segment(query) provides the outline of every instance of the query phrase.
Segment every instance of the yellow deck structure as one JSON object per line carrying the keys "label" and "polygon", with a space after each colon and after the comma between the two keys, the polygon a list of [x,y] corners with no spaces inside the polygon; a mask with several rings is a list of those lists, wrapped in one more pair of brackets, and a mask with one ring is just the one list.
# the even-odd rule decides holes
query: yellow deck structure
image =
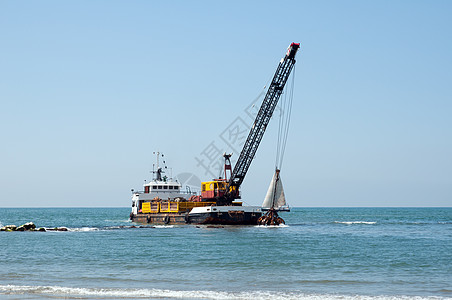
{"label": "yellow deck structure", "polygon": [[190,210],[195,207],[202,207],[215,205],[215,202],[185,202],[167,201],[162,202],[146,202],[142,203],[142,213],[174,213],[185,212]]}

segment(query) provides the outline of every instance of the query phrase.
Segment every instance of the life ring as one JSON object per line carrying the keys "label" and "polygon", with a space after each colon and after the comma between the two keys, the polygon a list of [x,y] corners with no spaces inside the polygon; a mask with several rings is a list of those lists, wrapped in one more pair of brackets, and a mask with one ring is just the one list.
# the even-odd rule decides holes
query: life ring
{"label": "life ring", "polygon": [[164,220],[164,224],[168,224],[170,220],[170,217],[167,215],[165,216],[163,222]]}

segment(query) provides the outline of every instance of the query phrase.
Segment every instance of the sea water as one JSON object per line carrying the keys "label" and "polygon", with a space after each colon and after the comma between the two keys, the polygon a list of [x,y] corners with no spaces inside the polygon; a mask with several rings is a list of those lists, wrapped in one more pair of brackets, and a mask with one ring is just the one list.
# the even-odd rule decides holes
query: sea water
{"label": "sea water", "polygon": [[157,299],[444,299],[452,297],[452,208],[295,208],[290,212],[281,214],[287,225],[276,227],[246,226],[148,226],[144,228],[134,228],[128,219],[130,208],[0,208],[0,225],[20,225],[32,220],[38,227],[68,227],[68,232],[0,232],[0,298],[15,299],[69,298],[82,299],[152,298]]}

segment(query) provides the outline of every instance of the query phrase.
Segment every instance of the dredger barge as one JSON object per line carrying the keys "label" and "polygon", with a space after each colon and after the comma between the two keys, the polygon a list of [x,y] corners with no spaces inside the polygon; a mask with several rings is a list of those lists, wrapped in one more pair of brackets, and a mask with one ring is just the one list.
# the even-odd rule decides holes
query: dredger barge
{"label": "dredger barge", "polygon": [[276,201],[281,205],[281,200],[275,201],[277,197],[281,198],[282,186],[276,180],[272,188],[271,203],[269,207],[247,206],[242,205],[239,189],[254,157],[292,69],[295,63],[295,56],[300,46],[298,43],[292,43],[289,47],[285,56],[281,59],[270,85],[236,163],[232,171],[229,154],[224,154],[225,161],[224,168],[224,177],[201,183],[201,194],[194,193],[189,190],[184,191],[181,184],[174,180],[163,175],[164,171],[159,166],[159,155],[157,151],[157,167],[153,180],[144,184],[144,191],[132,192],[132,211],[129,216],[133,222],[151,224],[210,224],[233,225],[277,225],[284,222],[277,214]]}

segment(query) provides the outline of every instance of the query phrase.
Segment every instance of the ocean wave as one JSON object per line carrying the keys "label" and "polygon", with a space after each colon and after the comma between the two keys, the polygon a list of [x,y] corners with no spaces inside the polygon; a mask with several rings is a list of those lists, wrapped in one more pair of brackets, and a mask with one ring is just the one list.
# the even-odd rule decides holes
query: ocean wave
{"label": "ocean wave", "polygon": [[155,228],[171,228],[175,226],[173,225],[159,225],[149,226],[151,225],[145,226],[125,226],[119,225],[121,226],[114,226],[92,227],[87,227],[89,226],[83,227],[44,227],[47,231],[54,232],[86,232],[101,231],[122,230],[137,229],[148,228],[146,229]]}
{"label": "ocean wave", "polygon": [[151,228],[173,228],[176,226],[172,225],[155,225],[151,226]]}
{"label": "ocean wave", "polygon": [[67,227],[63,226],[51,227],[42,227],[44,228],[49,232],[89,232],[100,231],[123,230],[138,229],[167,228],[172,228],[176,226],[174,225],[152,225],[130,226],[126,226],[121,225],[117,226],[113,226],[91,227],[86,226],[82,227]]}
{"label": "ocean wave", "polygon": [[68,228],[68,231],[75,232],[87,232],[94,231],[98,231],[101,229],[94,227],[82,227],[80,228]]}
{"label": "ocean wave", "polygon": [[284,224],[281,224],[277,225],[259,225],[253,226],[256,228],[285,228],[290,226],[285,224]]}
{"label": "ocean wave", "polygon": [[321,294],[309,294],[298,291],[290,292],[266,291],[249,291],[237,292],[215,291],[190,291],[151,289],[132,289],[110,288],[79,288],[56,286],[29,286],[7,285],[0,285],[0,294],[13,295],[28,295],[60,297],[95,297],[96,299],[109,298],[137,298],[192,299],[205,299],[228,300],[257,299],[267,300],[292,299],[318,300],[322,299],[329,300],[394,300],[398,299],[407,300],[415,300],[452,299],[450,298],[429,296],[425,297],[417,296],[391,295],[372,296],[362,295]]}
{"label": "ocean wave", "polygon": [[364,221],[334,221],[334,223],[339,224],[353,225],[354,224],[361,224],[372,225],[377,223],[378,222]]}

